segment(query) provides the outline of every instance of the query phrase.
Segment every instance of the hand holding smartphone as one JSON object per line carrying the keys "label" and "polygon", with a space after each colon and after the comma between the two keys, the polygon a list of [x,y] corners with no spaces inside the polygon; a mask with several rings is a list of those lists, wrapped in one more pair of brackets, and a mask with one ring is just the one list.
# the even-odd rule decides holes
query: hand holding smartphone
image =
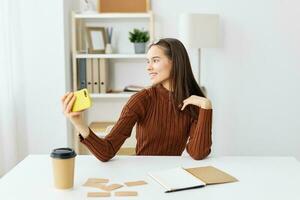
{"label": "hand holding smartphone", "polygon": [[76,112],[84,110],[90,107],[91,107],[92,103],[90,96],[87,89],[84,89],[74,92],[74,96],[76,96],[76,99],[74,103],[72,108],[72,112]]}

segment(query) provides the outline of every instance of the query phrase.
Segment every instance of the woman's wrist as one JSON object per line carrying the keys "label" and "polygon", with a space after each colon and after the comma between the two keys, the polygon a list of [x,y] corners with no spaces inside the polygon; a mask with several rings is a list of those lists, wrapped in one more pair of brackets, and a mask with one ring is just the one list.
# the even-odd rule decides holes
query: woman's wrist
{"label": "woman's wrist", "polygon": [[211,109],[212,107],[211,103],[209,99],[204,99],[206,100],[201,101],[200,106],[202,109]]}
{"label": "woman's wrist", "polygon": [[85,138],[88,137],[89,133],[89,127],[81,120],[77,120],[76,122],[72,121],[75,128],[81,135],[81,136]]}
{"label": "woman's wrist", "polygon": [[90,132],[89,127],[87,126],[77,126],[75,127],[76,129],[80,134],[83,138],[87,138],[89,136]]}

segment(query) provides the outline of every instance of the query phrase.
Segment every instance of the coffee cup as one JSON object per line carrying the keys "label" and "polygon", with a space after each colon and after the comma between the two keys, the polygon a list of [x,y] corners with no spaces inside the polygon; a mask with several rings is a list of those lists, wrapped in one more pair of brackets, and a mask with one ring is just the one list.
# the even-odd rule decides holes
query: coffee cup
{"label": "coffee cup", "polygon": [[74,150],[70,148],[57,148],[52,151],[51,154],[53,168],[54,184],[56,188],[61,189],[69,189],[73,187],[74,179],[74,174],[75,160],[76,154]]}

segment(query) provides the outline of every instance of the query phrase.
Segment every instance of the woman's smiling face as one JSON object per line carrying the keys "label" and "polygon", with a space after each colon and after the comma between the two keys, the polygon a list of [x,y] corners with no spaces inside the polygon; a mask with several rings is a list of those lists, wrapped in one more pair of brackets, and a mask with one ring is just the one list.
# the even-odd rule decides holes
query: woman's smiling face
{"label": "woman's smiling face", "polygon": [[160,47],[156,45],[154,45],[148,50],[147,55],[147,70],[150,76],[151,81],[153,85],[160,83],[161,83],[169,88],[169,80],[172,67],[172,61],[165,55],[163,50],[162,47]]}

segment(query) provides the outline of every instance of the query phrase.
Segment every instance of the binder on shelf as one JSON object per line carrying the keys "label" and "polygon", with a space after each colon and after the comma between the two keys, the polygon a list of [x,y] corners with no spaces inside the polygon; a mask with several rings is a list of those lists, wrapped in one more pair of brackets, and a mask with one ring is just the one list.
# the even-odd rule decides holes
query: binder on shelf
{"label": "binder on shelf", "polygon": [[93,93],[93,86],[92,82],[93,84],[92,75],[92,59],[87,59],[86,64],[86,77],[87,85],[87,89],[89,93]]}
{"label": "binder on shelf", "polygon": [[92,59],[92,71],[93,89],[92,88],[93,93],[98,93],[100,92],[99,83],[99,70],[98,59]]}
{"label": "binder on shelf", "polygon": [[99,59],[100,79],[100,93],[107,93],[107,77],[108,73],[107,66],[107,60],[105,59]]}
{"label": "binder on shelf", "polygon": [[77,86],[79,90],[87,87],[86,78],[86,59],[78,59],[77,61],[78,77],[77,75],[78,79],[78,86]]}

